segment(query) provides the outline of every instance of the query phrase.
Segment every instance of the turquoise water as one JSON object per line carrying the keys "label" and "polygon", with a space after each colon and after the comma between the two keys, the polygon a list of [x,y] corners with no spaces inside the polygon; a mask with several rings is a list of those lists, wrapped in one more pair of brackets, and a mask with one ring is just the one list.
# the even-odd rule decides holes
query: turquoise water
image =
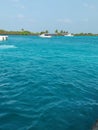
{"label": "turquoise water", "polygon": [[42,38],[35,36],[9,36],[9,40],[0,42],[0,130],[91,130],[92,126],[98,118],[98,37],[53,37],[49,39]]}

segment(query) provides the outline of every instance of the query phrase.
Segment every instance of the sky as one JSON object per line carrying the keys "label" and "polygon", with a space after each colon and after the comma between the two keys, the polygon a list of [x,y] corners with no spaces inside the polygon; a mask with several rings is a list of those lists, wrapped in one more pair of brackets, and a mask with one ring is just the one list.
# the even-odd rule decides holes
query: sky
{"label": "sky", "polygon": [[39,32],[47,30],[50,32],[54,32],[56,29],[61,30],[62,30],[74,33],[79,33],[84,32],[89,33],[98,33],[98,0],[0,0],[0,29],[9,30],[9,31],[12,30],[18,31],[22,29],[27,30],[34,32]]}

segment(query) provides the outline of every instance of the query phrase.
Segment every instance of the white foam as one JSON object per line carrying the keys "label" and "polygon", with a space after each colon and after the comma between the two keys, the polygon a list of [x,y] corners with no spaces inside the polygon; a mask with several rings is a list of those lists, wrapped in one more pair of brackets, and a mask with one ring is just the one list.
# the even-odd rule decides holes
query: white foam
{"label": "white foam", "polygon": [[0,49],[7,49],[12,48],[16,48],[16,46],[12,45],[0,45]]}

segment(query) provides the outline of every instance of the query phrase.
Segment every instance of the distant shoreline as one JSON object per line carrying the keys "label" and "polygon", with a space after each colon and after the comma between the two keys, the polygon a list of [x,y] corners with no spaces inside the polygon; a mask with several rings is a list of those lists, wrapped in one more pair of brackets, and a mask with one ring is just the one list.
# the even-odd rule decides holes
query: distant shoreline
{"label": "distant shoreline", "polygon": [[[38,35],[46,33],[52,36],[63,36],[67,34],[68,34],[68,30],[67,32],[60,30],[62,31],[57,31],[57,29],[54,33],[50,33],[46,30],[47,31],[37,32],[31,32],[23,29],[19,31],[12,31],[0,30],[0,35],[25,35],[38,36]],[[98,34],[88,33],[71,33],[72,35],[77,36],[98,36]]]}

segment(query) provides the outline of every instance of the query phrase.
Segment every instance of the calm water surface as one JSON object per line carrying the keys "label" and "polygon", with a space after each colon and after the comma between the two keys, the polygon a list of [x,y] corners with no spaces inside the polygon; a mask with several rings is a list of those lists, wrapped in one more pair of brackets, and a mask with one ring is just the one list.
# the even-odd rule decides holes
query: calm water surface
{"label": "calm water surface", "polygon": [[53,37],[49,39],[46,39],[35,36],[9,36],[9,40],[0,42],[0,130],[91,130],[92,126],[98,118],[98,37]]}

